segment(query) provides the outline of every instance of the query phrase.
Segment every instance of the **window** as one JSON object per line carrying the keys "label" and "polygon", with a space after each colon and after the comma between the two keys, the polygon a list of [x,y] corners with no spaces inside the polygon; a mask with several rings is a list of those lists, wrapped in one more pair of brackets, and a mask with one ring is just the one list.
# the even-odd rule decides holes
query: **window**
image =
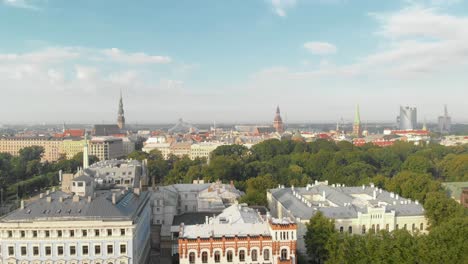
{"label": "window", "polygon": [[57,249],[57,253],[60,257],[61,256],[65,253],[64,252],[63,246],[58,246]]}
{"label": "window", "polygon": [[107,245],[107,254],[113,254],[113,245]]}
{"label": "window", "polygon": [[397,230],[399,229],[399,225],[397,223],[395,226],[396,231]]}
{"label": "window", "polygon": [[59,237],[63,237],[61,236],[63,235],[61,230],[58,230],[57,232],[57,236]]}
{"label": "window", "polygon": [[35,230],[31,232],[33,233],[32,234],[34,238],[36,238],[38,234],[36,230]]}
{"label": "window", "polygon": [[233,255],[232,251],[228,251],[227,254],[227,262],[232,262],[233,260]]}
{"label": "window", "polygon": [[215,262],[216,263],[220,263],[220,252],[218,251],[216,251],[214,256]]}
{"label": "window", "polygon": [[112,229],[107,229],[107,236],[112,236]]}
{"label": "window", "polygon": [[126,254],[126,246],[127,245],[124,244],[120,245],[120,254]]}
{"label": "window", "polygon": [[100,234],[100,230],[98,229],[96,229],[94,230],[95,236],[99,236]]}
{"label": "window", "polygon": [[207,263],[208,261],[208,253],[207,252],[203,252],[202,255],[202,263]]}
{"label": "window", "polygon": [[286,260],[288,258],[288,254],[287,249],[282,249],[281,252],[281,258],[282,260]]}
{"label": "window", "polygon": [[20,251],[21,249],[21,256],[26,256],[27,255],[27,251],[26,246],[21,246]]}
{"label": "window", "polygon": [[265,249],[263,255],[264,253],[264,260],[269,260],[270,258],[269,250],[267,249]]}
{"label": "window", "polygon": [[189,255],[189,263],[191,264],[195,263],[195,253],[191,252]]}
{"label": "window", "polygon": [[188,212],[188,205],[186,205],[184,207],[186,212],[187,210]]}
{"label": "window", "polygon": [[33,246],[33,254],[34,256],[38,256],[39,254],[39,247],[37,246]]}
{"label": "window", "polygon": [[412,225],[412,231],[415,231],[416,227],[414,222]]}
{"label": "window", "polygon": [[45,237],[48,237],[46,238],[50,237],[50,231],[46,230],[45,233]]}
{"label": "window", "polygon": [[101,246],[99,245],[95,245],[95,253],[96,255],[100,255],[101,253]]}
{"label": "window", "polygon": [[89,249],[87,245],[83,245],[82,248],[82,254],[84,255],[88,255],[89,253]]}
{"label": "window", "polygon": [[389,224],[386,224],[386,231],[389,231]]}
{"label": "window", "polygon": [[372,227],[372,231],[376,232],[375,231],[375,224],[373,224]]}
{"label": "window", "polygon": [[257,250],[255,249],[253,250],[252,251],[251,255],[252,261],[257,261]]}
{"label": "window", "polygon": [[85,237],[87,236],[87,230],[82,230],[82,236]]}
{"label": "window", "polygon": [[26,235],[25,234],[25,231],[20,231],[20,235],[23,239]]}
{"label": "window", "polygon": [[74,246],[70,246],[69,250],[70,248],[70,255],[76,255],[76,247]]}
{"label": "window", "polygon": [[380,230],[380,226],[381,225],[377,224],[377,232],[381,231]]}
{"label": "window", "polygon": [[70,230],[70,237],[74,237],[74,230]]}
{"label": "window", "polygon": [[294,240],[294,231],[291,231],[291,240]]}
{"label": "window", "polygon": [[348,233],[352,234],[352,226],[349,226],[348,229]]}
{"label": "window", "polygon": [[8,231],[8,236],[10,239],[13,235],[13,232],[12,231]]}
{"label": "window", "polygon": [[407,224],[404,224],[404,230],[407,230]]}
{"label": "window", "polygon": [[244,250],[240,250],[239,253],[239,260],[242,262],[246,261],[245,260],[245,251]]}
{"label": "window", "polygon": [[423,226],[424,227],[423,223],[421,223],[420,226],[420,230],[423,231],[424,230]]}
{"label": "window", "polygon": [[120,232],[121,236],[125,236],[126,231],[124,230],[126,229],[120,229]]}
{"label": "window", "polygon": [[343,233],[343,229],[344,229],[342,225],[340,228],[340,233]]}
{"label": "window", "polygon": [[51,254],[51,247],[50,246],[46,246],[45,249],[45,254],[46,256],[50,256]]}
{"label": "window", "polygon": [[14,254],[14,247],[13,246],[9,246],[8,248],[8,252],[9,256],[13,256]]}

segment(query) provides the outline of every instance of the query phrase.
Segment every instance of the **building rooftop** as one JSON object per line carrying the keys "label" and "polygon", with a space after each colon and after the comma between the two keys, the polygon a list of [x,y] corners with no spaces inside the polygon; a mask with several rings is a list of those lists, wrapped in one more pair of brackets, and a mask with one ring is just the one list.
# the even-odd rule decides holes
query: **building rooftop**
{"label": "building rooftop", "polygon": [[[55,191],[29,203],[25,204],[24,208],[20,208],[1,218],[0,222],[13,222],[46,221],[51,220],[58,221],[81,220],[131,220],[137,215],[148,199],[148,192],[142,192],[139,196],[131,191],[95,191],[94,197],[79,197],[60,191]],[[114,195],[116,203],[112,204]]]}
{"label": "building rooftop", "polygon": [[314,215],[316,211],[321,211],[326,217],[333,218],[356,218],[359,213],[367,213],[370,208],[385,208],[385,212],[395,211],[395,216],[405,216],[420,215],[424,214],[424,210],[418,201],[413,201],[400,197],[396,194],[385,191],[376,187],[369,186],[353,187],[347,187],[340,185],[314,184],[306,187],[296,188],[295,187],[287,188],[282,187],[269,190],[272,196],[297,217],[304,219],[309,219]]}

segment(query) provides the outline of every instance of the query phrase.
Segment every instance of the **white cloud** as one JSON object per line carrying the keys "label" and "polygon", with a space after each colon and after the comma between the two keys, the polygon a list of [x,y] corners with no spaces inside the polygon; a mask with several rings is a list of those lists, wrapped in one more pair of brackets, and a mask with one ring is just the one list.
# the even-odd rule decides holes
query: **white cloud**
{"label": "white cloud", "polygon": [[3,0],[3,2],[4,4],[12,7],[29,9],[34,10],[40,10],[40,8],[32,2],[36,2],[35,1],[29,0]]}
{"label": "white cloud", "polygon": [[308,42],[303,45],[305,49],[314,54],[321,55],[333,54],[337,52],[337,50],[336,46],[330,43],[326,42]]}
{"label": "white cloud", "polygon": [[270,3],[272,7],[274,13],[281,17],[285,17],[287,15],[286,10],[292,8],[296,6],[297,1],[295,0],[268,0]]}
{"label": "white cloud", "polygon": [[114,48],[110,48],[112,49],[107,49],[102,52],[111,59],[115,61],[132,64],[148,64],[152,63],[159,64],[164,64],[169,63],[172,61],[170,57],[166,56],[155,56],[140,52],[141,53],[126,53],[120,49]]}
{"label": "white cloud", "polygon": [[94,79],[96,76],[97,78],[98,70],[96,67],[84,66],[80,65],[76,65],[75,68],[75,76],[77,80],[87,81],[90,80]]}
{"label": "white cloud", "polygon": [[14,53],[0,54],[0,63],[14,63],[18,62],[37,63],[47,63],[60,62],[66,60],[75,59],[80,56],[78,49],[69,47],[52,47],[37,51],[20,54]]}

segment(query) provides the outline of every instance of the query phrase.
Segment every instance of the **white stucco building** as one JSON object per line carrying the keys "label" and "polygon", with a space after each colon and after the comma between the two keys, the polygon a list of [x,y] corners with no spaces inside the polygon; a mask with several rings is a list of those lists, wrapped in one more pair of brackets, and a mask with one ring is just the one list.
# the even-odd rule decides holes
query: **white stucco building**
{"label": "white stucco building", "polygon": [[298,249],[301,253],[305,253],[305,246],[303,238],[306,232],[306,224],[317,211],[321,211],[324,216],[335,220],[335,228],[341,232],[347,232],[353,234],[364,234],[371,231],[402,229],[413,231],[426,232],[427,222],[422,205],[418,201],[402,198],[397,194],[388,192],[373,186],[348,187],[338,184],[329,185],[326,181],[300,188],[279,186],[279,188],[268,190],[267,195],[268,205],[272,215],[279,218],[288,217],[295,219],[298,226]]}

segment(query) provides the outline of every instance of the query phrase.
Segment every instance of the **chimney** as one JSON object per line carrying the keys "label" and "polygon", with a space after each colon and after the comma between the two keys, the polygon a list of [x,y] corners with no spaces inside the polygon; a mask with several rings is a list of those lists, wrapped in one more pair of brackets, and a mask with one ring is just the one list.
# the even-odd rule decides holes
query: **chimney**
{"label": "chimney", "polygon": [[87,197],[87,202],[90,203],[91,203],[92,199],[92,197],[90,196]]}
{"label": "chimney", "polygon": [[135,195],[139,196],[140,194],[140,188],[134,188],[134,191]]}
{"label": "chimney", "polygon": [[322,200],[325,201],[326,199],[326,194],[324,190],[322,193]]}
{"label": "chimney", "polygon": [[79,196],[75,194],[72,199],[74,199],[71,201],[75,202],[79,202]]}
{"label": "chimney", "polygon": [[234,187],[234,183],[231,179],[230,183],[231,187]]}
{"label": "chimney", "polygon": [[112,195],[112,204],[114,204],[115,206],[116,202],[116,196],[114,192]]}
{"label": "chimney", "polygon": [[44,194],[42,193],[40,193],[40,198],[43,198],[44,196]]}
{"label": "chimney", "polygon": [[56,190],[54,186],[52,189],[52,192],[55,192]]}
{"label": "chimney", "polygon": [[376,200],[377,193],[375,189],[373,192],[373,199]]}
{"label": "chimney", "polygon": [[50,203],[51,203],[52,199],[52,197],[48,196],[46,199],[47,202]]}
{"label": "chimney", "polygon": [[399,195],[397,193],[396,195],[396,199],[398,200],[399,199]]}
{"label": "chimney", "polygon": [[415,204],[417,204],[418,206],[419,202],[418,200],[417,200],[415,200]]}
{"label": "chimney", "polygon": [[59,182],[62,182],[62,170],[59,170]]}
{"label": "chimney", "polygon": [[25,205],[24,200],[21,200],[20,205],[20,209],[24,209]]}
{"label": "chimney", "polygon": [[50,191],[48,189],[46,192],[46,195],[49,195],[50,193]]}
{"label": "chimney", "polygon": [[365,185],[363,183],[362,187],[363,191],[365,189]]}
{"label": "chimney", "polygon": [[205,216],[205,224],[208,224],[209,222],[209,217],[207,216]]}
{"label": "chimney", "polygon": [[63,201],[63,197],[59,197],[59,202],[62,203]]}

